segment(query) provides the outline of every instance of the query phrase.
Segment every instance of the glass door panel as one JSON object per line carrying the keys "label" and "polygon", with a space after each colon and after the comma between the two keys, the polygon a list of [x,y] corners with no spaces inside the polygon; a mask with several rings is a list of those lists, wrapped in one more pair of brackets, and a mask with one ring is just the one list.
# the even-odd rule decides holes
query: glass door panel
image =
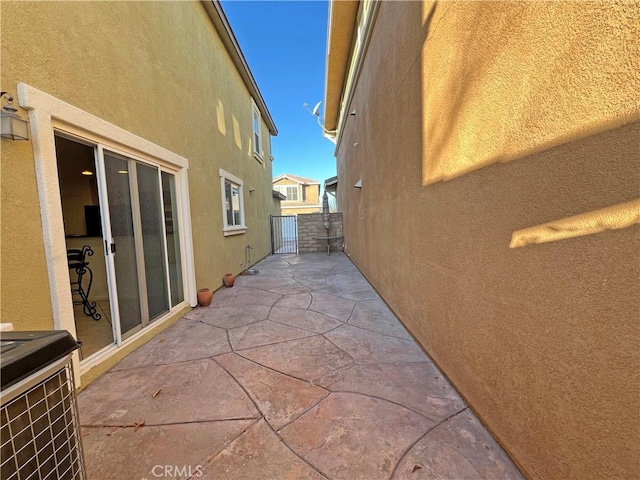
{"label": "glass door panel", "polygon": [[180,248],[179,228],[178,217],[178,209],[176,197],[175,175],[165,172],[161,172],[162,183],[163,199],[167,252],[171,297],[171,306],[175,306],[184,300],[184,294]]}
{"label": "glass door panel", "polygon": [[160,191],[160,180],[157,168],[138,163],[136,163],[138,195],[140,208],[140,216],[144,261],[144,268],[146,280],[146,292],[148,305],[149,319],[152,319],[169,310],[169,301],[167,275],[165,260],[166,256],[165,252],[163,224],[163,212]]}
{"label": "glass door panel", "polygon": [[134,162],[125,160],[104,151],[104,163],[112,241],[113,241],[112,250],[115,249],[114,257],[120,327],[122,337],[142,326],[142,320],[138,268],[132,211],[132,202],[129,178],[130,163],[132,167]]}

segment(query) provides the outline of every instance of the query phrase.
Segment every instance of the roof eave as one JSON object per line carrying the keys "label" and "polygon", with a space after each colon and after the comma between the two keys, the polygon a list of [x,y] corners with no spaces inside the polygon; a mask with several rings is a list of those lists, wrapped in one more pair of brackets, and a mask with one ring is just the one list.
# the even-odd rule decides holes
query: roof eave
{"label": "roof eave", "polygon": [[221,6],[219,0],[200,0],[209,16],[232,60],[261,113],[271,135],[276,136],[278,131],[274,121],[268,109],[256,82],[234,34]]}
{"label": "roof eave", "polygon": [[320,185],[320,182],[311,179],[300,177],[290,174],[282,174],[272,178],[272,184],[283,179],[287,179],[298,183],[302,185]]}
{"label": "roof eave", "polygon": [[326,189],[327,187],[337,185],[338,181],[338,177],[336,176],[334,176],[329,178],[324,181],[324,188]]}
{"label": "roof eave", "polygon": [[332,0],[330,4],[327,37],[326,69],[325,73],[324,126],[325,130],[332,131],[337,128],[340,110],[340,104],[348,70],[352,41],[355,30],[359,1],[355,0],[338,1]]}

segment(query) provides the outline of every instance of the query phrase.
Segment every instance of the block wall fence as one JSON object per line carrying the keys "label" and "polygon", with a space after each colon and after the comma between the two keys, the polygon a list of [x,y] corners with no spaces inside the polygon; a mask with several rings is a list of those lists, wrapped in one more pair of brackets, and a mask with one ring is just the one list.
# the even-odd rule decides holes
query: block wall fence
{"label": "block wall fence", "polygon": [[[303,253],[326,252],[327,248],[327,240],[318,239],[315,237],[336,236],[343,236],[342,213],[330,213],[330,227],[329,232],[324,228],[322,214],[320,213],[313,213],[311,214],[297,214],[298,232],[298,252]],[[343,237],[330,240],[330,251],[342,251],[344,241]]]}

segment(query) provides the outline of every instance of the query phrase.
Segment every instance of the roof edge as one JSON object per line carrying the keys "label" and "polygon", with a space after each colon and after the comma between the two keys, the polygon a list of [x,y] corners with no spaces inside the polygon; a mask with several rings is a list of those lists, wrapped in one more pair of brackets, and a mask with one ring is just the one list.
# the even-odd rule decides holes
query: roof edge
{"label": "roof edge", "polygon": [[325,76],[324,121],[324,128],[330,131],[335,130],[338,124],[342,94],[346,82],[351,56],[352,39],[355,32],[359,4],[359,0],[330,0],[329,15],[327,30],[327,36]]}
{"label": "roof edge", "polygon": [[263,117],[271,135],[276,136],[278,132],[277,128],[256,82],[230,25],[219,1],[220,0],[201,0],[213,24],[243,80],[245,85],[251,94]]}
{"label": "roof edge", "polygon": [[[291,174],[282,174],[272,178],[272,183],[274,183],[285,178],[303,185],[320,185],[320,182],[313,179],[298,176]],[[306,181],[300,181],[301,179]]]}
{"label": "roof edge", "polygon": [[338,181],[338,176],[334,176],[324,180],[324,187],[325,189],[329,186],[337,185]]}

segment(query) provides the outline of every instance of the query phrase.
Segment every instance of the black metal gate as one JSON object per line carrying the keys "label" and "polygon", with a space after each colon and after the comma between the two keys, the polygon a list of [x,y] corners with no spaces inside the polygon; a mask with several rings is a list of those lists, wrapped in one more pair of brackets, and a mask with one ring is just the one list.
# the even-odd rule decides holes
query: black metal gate
{"label": "black metal gate", "polygon": [[295,215],[275,216],[271,215],[271,240],[272,254],[278,254],[297,253],[298,234],[297,225],[297,218]]}

